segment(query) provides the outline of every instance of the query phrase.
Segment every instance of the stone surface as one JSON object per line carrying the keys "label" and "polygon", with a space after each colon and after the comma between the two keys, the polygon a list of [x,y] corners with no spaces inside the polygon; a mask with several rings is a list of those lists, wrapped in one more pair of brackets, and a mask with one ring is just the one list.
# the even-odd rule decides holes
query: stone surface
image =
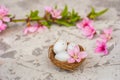
{"label": "stone surface", "polygon": [[[99,33],[103,28],[112,27],[114,31],[113,32],[113,38],[108,44],[109,51],[109,55],[103,56],[95,54],[94,51],[95,45],[94,45],[96,40],[98,36],[91,40],[89,40],[82,36],[80,31],[75,27],[65,28],[67,27],[60,27],[56,25],[52,25],[52,28],[42,33],[38,33],[30,34],[26,36],[23,35],[22,30],[24,29],[25,25],[24,23],[13,23],[9,24],[9,28],[5,31],[1,33],[0,34],[0,80],[120,80],[120,53],[119,55],[120,49],[120,7],[119,9],[120,0],[0,0],[0,5],[5,5],[10,9],[10,13],[15,14],[17,18],[21,18],[25,16],[24,15],[31,10],[37,9],[40,11],[40,15],[44,15],[44,7],[47,6],[51,6],[58,5],[58,7],[62,9],[66,3],[70,9],[70,11],[73,7],[82,17],[85,17],[86,15],[90,10],[90,6],[95,6],[97,10],[100,10],[105,8],[109,8],[109,11],[98,19],[94,24],[96,29]],[[81,44],[86,50],[88,54],[88,56],[84,63],[75,71],[73,72],[69,72],[58,68],[53,65],[48,58],[48,49],[50,45],[54,43],[57,39],[61,39]]]}

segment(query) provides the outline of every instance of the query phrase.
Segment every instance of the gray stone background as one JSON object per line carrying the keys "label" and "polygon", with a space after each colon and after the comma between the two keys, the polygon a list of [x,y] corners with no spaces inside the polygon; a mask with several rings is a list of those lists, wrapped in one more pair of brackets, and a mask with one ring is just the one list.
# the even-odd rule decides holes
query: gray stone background
{"label": "gray stone background", "polygon": [[[58,7],[62,9],[66,3],[71,11],[72,7],[73,8],[83,17],[85,17],[90,10],[90,6],[94,6],[97,10],[101,10],[105,8],[109,8],[109,11],[98,19],[99,20],[95,21],[94,25],[98,33],[99,32],[105,28],[112,27],[113,29],[113,39],[107,43],[109,50],[109,55],[105,56],[94,54],[95,42],[98,36],[96,35],[94,39],[90,40],[89,40],[82,36],[80,31],[75,27],[65,28],[67,27],[60,27],[57,25],[52,25],[52,28],[49,30],[47,30],[42,33],[35,33],[25,36],[23,34],[22,30],[24,29],[25,25],[24,23],[13,23],[9,24],[9,28],[5,31],[1,33],[0,34],[0,80],[120,80],[120,27],[120,0],[0,0],[0,5],[4,5],[8,7],[10,11],[11,14],[15,14],[17,19],[18,18],[22,18],[31,10],[39,9],[41,17],[44,13],[44,7],[47,6],[53,6],[58,5]],[[72,72],[65,71],[58,68],[53,65],[48,58],[48,50],[49,46],[55,42],[58,38],[61,39],[80,44],[85,48],[88,54],[88,56],[86,60],[76,71]]]}

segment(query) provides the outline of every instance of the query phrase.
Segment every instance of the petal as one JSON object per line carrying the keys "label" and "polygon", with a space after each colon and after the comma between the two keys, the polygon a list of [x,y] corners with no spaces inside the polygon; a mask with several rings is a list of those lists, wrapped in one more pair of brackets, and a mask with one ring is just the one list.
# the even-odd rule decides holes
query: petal
{"label": "petal", "polygon": [[87,57],[87,56],[86,52],[80,52],[80,57],[83,58]]}
{"label": "petal", "polygon": [[74,63],[76,61],[72,58],[69,58],[68,61],[68,63]]}
{"label": "petal", "polygon": [[83,33],[85,36],[89,36],[93,34],[93,29],[92,29],[88,26],[86,26],[83,30],[82,28]]}
{"label": "petal", "polygon": [[47,29],[49,29],[45,26],[41,26],[38,28],[38,32],[42,32]]}
{"label": "petal", "polygon": [[6,24],[1,24],[0,27],[1,30],[5,30],[7,26]]}
{"label": "petal", "polygon": [[105,48],[104,55],[107,55],[108,54],[108,50],[106,49]]}
{"label": "petal", "polygon": [[68,53],[70,56],[74,56],[74,51],[72,50],[68,50]]}
{"label": "petal", "polygon": [[81,61],[81,58],[75,59],[78,63],[79,62]]}
{"label": "petal", "polygon": [[111,34],[112,32],[112,28],[107,29],[103,30],[104,33],[107,34]]}
{"label": "petal", "polygon": [[91,39],[93,38],[93,34],[91,35],[89,35],[88,38]]}
{"label": "petal", "polygon": [[5,22],[10,22],[10,18],[8,17],[4,17],[3,20]]}
{"label": "petal", "polygon": [[102,52],[102,49],[100,47],[96,47],[95,50],[96,53]]}
{"label": "petal", "polygon": [[97,39],[96,44],[97,46],[101,46],[102,44],[102,42],[98,40]]}
{"label": "petal", "polygon": [[2,20],[0,20],[0,27],[3,23]]}
{"label": "petal", "polygon": [[104,34],[102,34],[101,33],[100,38],[105,39],[106,39],[106,35]]}
{"label": "petal", "polygon": [[52,7],[46,6],[45,9],[45,11],[50,12],[52,11]]}
{"label": "petal", "polygon": [[77,44],[74,48],[74,53],[76,54],[80,52],[80,49],[78,45]]}
{"label": "petal", "polygon": [[37,31],[38,27],[29,27],[29,32],[33,32]]}
{"label": "petal", "polygon": [[55,18],[60,19],[62,18],[62,16],[58,16]]}
{"label": "petal", "polygon": [[28,28],[25,28],[23,32],[25,36],[28,32]]}

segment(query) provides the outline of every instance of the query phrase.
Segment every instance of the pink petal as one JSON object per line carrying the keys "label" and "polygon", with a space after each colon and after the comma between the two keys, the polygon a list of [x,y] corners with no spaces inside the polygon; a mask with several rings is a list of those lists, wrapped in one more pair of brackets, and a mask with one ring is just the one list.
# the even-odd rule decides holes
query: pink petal
{"label": "pink petal", "polygon": [[75,25],[80,29],[81,29],[81,23],[79,22]]}
{"label": "pink petal", "polygon": [[80,52],[80,49],[78,45],[77,44],[74,48],[74,53],[76,54]]}
{"label": "pink petal", "polygon": [[72,58],[69,58],[68,61],[68,63],[74,63],[76,61]]}
{"label": "pink petal", "polygon": [[45,11],[50,13],[52,11],[52,7],[50,7],[46,6],[45,9]]}
{"label": "pink petal", "polygon": [[1,21],[0,22],[0,29],[1,31],[6,29],[7,25],[5,24]]}
{"label": "pink petal", "polygon": [[112,32],[112,28],[107,29],[103,30],[104,33],[107,34],[111,34]]}
{"label": "pink petal", "polygon": [[104,43],[102,42],[98,40],[97,39],[96,44],[98,46],[100,46]]}
{"label": "pink petal", "polygon": [[107,42],[108,40],[105,34],[101,34],[100,37],[104,42]]}
{"label": "pink petal", "polygon": [[59,10],[52,10],[51,13],[52,17],[58,19],[62,18],[61,13],[61,11]]}
{"label": "pink petal", "polygon": [[42,32],[47,29],[49,29],[45,26],[41,26],[38,28],[38,32]]}
{"label": "pink petal", "polygon": [[68,53],[70,56],[74,56],[74,51],[72,50],[68,50]]}
{"label": "pink petal", "polygon": [[28,28],[29,32],[33,32],[37,31],[38,27],[30,27]]}
{"label": "pink petal", "polygon": [[95,48],[95,52],[97,53],[102,52],[101,48],[100,47],[96,47],[98,48]]}
{"label": "pink petal", "polygon": [[79,57],[83,58],[87,57],[87,56],[86,52],[80,52],[80,53]]}
{"label": "pink petal", "polygon": [[81,58],[75,59],[78,63],[79,62],[81,61]]}
{"label": "pink petal", "polygon": [[102,34],[101,33],[100,38],[105,39],[106,39],[106,35],[104,34]]}
{"label": "pink petal", "polygon": [[23,32],[25,36],[28,32],[28,28],[25,28]]}
{"label": "pink petal", "polygon": [[3,20],[5,22],[10,22],[10,18],[8,17],[4,17]]}
{"label": "pink petal", "polygon": [[62,16],[58,16],[55,18],[60,19],[62,18]]}
{"label": "pink petal", "polygon": [[106,49],[105,48],[104,55],[107,55],[108,54],[108,50]]}
{"label": "pink petal", "polygon": [[2,22],[4,21],[0,20],[0,26],[4,23]]}
{"label": "pink petal", "polygon": [[91,39],[93,38],[93,35],[89,35],[88,38]]}

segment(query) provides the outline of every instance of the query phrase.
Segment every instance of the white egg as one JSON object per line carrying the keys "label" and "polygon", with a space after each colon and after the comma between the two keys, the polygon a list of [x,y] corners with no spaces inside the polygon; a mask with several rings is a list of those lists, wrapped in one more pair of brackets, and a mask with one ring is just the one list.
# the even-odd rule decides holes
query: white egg
{"label": "white egg", "polygon": [[73,50],[76,45],[75,43],[69,43],[69,44],[67,48],[67,52],[69,50]]}
{"label": "white egg", "polygon": [[62,52],[55,55],[55,59],[59,60],[60,61],[67,61],[70,57],[70,55],[65,51],[66,52]]}
{"label": "white egg", "polygon": [[56,54],[62,52],[66,50],[67,46],[67,42],[65,41],[60,40],[58,41],[54,44],[53,50]]}

